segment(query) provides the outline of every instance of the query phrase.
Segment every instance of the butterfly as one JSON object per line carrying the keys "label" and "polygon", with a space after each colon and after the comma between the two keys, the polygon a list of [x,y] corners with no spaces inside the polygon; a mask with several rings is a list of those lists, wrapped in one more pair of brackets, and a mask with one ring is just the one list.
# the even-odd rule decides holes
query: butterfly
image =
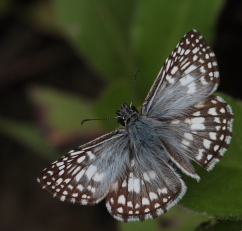
{"label": "butterfly", "polygon": [[214,54],[200,33],[195,30],[191,30],[182,39],[165,63],[146,98],[142,106],[142,114],[133,106],[124,103],[121,109],[116,111],[119,123],[125,127],[111,132],[80,146],[53,163],[42,172],[38,178],[38,182],[49,192],[61,200],[84,205],[94,205],[105,198],[107,208],[113,217],[124,222],[145,220],[155,218],[164,213],[179,202],[184,195],[187,188],[178,170],[199,181],[200,178],[196,172],[191,162],[195,162],[207,170],[211,170],[222,157],[229,146],[232,134],[233,113],[230,106],[220,97],[211,94],[217,89],[219,82],[219,74],[217,62]]}

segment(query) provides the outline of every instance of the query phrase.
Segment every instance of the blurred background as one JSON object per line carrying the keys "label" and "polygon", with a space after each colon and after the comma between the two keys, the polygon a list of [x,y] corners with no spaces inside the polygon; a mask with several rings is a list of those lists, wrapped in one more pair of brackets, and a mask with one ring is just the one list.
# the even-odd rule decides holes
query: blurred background
{"label": "blurred background", "polygon": [[[104,201],[93,207],[66,204],[54,199],[37,184],[36,178],[40,172],[52,162],[73,148],[117,127],[117,120],[88,122],[81,127],[81,120],[88,118],[102,118],[115,116],[115,111],[122,103],[131,101],[134,76],[137,70],[141,70],[138,78],[136,95],[134,104],[140,107],[162,65],[184,34],[193,29],[200,31],[215,51],[220,68],[221,78],[220,91],[238,99],[242,97],[241,85],[242,45],[242,0],[216,0],[212,1],[178,0],[169,1],[161,0],[144,1],[134,0],[89,0],[0,0],[0,170],[0,230],[6,231],[55,230],[128,230],[179,230],[241,230],[242,222],[234,222],[242,217],[241,200],[234,187],[240,190],[236,176],[242,171],[232,166],[233,160],[229,165],[221,164],[217,171],[208,176],[205,183],[198,184],[187,178],[189,189],[188,193],[181,202],[182,206],[177,206],[168,213],[156,219],[139,223],[124,224],[113,219],[106,210]],[[230,187],[223,186],[232,179],[223,175],[227,171],[234,174],[235,183]],[[233,217],[232,221],[217,220],[208,215],[219,217]],[[221,191],[217,188],[213,190],[216,194],[209,191],[215,184],[212,182],[220,182]],[[200,170],[202,176],[208,174]],[[201,186],[207,194],[203,197],[203,192]],[[233,191],[238,196],[230,196]],[[222,193],[221,199],[217,199],[220,193]],[[228,201],[224,198],[229,198],[234,201]],[[198,191],[200,196],[195,196]],[[213,205],[214,200],[217,204]]]}

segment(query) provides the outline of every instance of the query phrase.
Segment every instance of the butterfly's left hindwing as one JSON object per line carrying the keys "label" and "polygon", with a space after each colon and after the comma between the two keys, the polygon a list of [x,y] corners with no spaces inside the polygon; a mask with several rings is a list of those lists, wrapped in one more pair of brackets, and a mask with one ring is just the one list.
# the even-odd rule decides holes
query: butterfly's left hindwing
{"label": "butterfly's left hindwing", "polygon": [[73,203],[88,204],[92,204],[97,203],[105,197],[109,190],[110,186],[116,179],[118,174],[120,174],[129,162],[129,154],[127,132],[123,129],[119,129],[98,138],[71,151],[65,156],[55,162],[43,171],[38,178],[38,181],[42,184],[43,188],[50,192],[56,197],[63,201],[68,201]]}
{"label": "butterfly's left hindwing", "polygon": [[161,156],[155,157],[151,150],[147,149],[141,145],[140,152],[131,154],[131,165],[127,170],[125,177],[116,179],[117,180],[111,187],[106,199],[106,205],[109,212],[117,219],[124,222],[135,221],[141,221],[152,218],[155,218],[166,212],[172,207],[179,202],[186,191],[186,186],[184,182],[180,177],[172,166],[164,161]]}

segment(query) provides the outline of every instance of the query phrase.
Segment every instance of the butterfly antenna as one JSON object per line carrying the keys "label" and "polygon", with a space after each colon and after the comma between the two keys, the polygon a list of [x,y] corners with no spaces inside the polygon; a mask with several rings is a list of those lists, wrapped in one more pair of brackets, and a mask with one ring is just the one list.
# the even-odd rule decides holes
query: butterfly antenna
{"label": "butterfly antenna", "polygon": [[138,70],[135,75],[134,80],[133,89],[133,93],[131,101],[130,106],[131,107],[133,103],[136,90],[136,81],[138,74],[140,71],[141,70]]}
{"label": "butterfly antenna", "polygon": [[93,120],[107,120],[120,118],[120,116],[116,116],[118,117],[107,118],[95,119],[86,119],[82,120],[81,124],[82,126],[85,122]]}

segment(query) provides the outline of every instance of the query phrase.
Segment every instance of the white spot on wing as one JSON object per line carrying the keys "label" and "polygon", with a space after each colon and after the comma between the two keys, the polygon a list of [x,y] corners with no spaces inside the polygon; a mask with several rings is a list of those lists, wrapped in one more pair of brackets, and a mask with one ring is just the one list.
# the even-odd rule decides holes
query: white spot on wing
{"label": "white spot on wing", "polygon": [[211,108],[208,110],[208,114],[216,116],[217,114],[216,109],[215,108]]}
{"label": "white spot on wing", "polygon": [[192,82],[188,85],[188,89],[187,93],[190,94],[194,94],[196,91],[196,86],[194,82]]}
{"label": "white spot on wing", "polygon": [[209,132],[209,135],[212,140],[216,140],[217,136],[217,133],[213,132]]}
{"label": "white spot on wing", "polygon": [[204,139],[203,142],[204,147],[207,149],[209,149],[211,144],[211,141],[210,141],[206,139]]}
{"label": "white spot on wing", "polygon": [[73,171],[72,176],[76,174],[81,168],[80,166],[78,167]]}
{"label": "white spot on wing", "polygon": [[190,66],[186,69],[184,73],[187,74],[195,70],[196,68],[197,70],[197,66],[193,65]]}
{"label": "white spot on wing", "polygon": [[120,195],[118,198],[118,204],[120,204],[125,205],[126,201],[126,200],[124,195]]}
{"label": "white spot on wing", "polygon": [[165,194],[169,193],[168,192],[167,188],[161,188],[163,189],[158,189],[158,193]]}
{"label": "white spot on wing", "polygon": [[174,78],[169,75],[168,76],[167,74],[166,79],[170,84],[174,83],[175,79],[176,78]]}
{"label": "white spot on wing", "polygon": [[199,152],[196,158],[197,160],[201,160],[203,157],[203,155],[204,149],[199,149],[198,152]]}
{"label": "white spot on wing", "polygon": [[122,187],[126,187],[127,185],[127,181],[125,179],[122,184]]}
{"label": "white spot on wing", "polygon": [[193,54],[197,53],[199,50],[198,46],[197,48],[196,46],[192,51]]}
{"label": "white spot on wing", "polygon": [[196,112],[191,115],[196,116],[200,116],[201,114],[201,112],[199,111]]}
{"label": "white spot on wing", "polygon": [[184,136],[186,139],[193,140],[194,139],[191,133],[185,133]]}
{"label": "white spot on wing", "polygon": [[124,208],[120,207],[116,210],[120,213],[123,213],[123,209]]}
{"label": "white spot on wing", "polygon": [[221,108],[220,111],[221,113],[225,113],[225,109],[223,108]]}
{"label": "white spot on wing", "polygon": [[95,156],[91,151],[87,151],[86,153],[90,160],[94,159],[95,157]]}
{"label": "white spot on wing", "polygon": [[184,139],[182,139],[182,144],[186,145],[184,146],[189,146],[190,144],[190,142],[188,140]]}
{"label": "white spot on wing", "polygon": [[157,194],[153,193],[155,192],[150,192],[149,195],[150,199],[153,200],[154,200],[158,198]]}
{"label": "white spot on wing", "polygon": [[207,157],[207,160],[210,160],[211,159],[213,155],[209,154]]}
{"label": "white spot on wing", "polygon": [[155,172],[153,171],[149,171],[148,173],[150,178],[153,179],[155,179],[157,176]]}
{"label": "white spot on wing", "polygon": [[105,175],[104,173],[96,173],[93,178],[94,181],[99,182],[102,180]]}
{"label": "white spot on wing", "polygon": [[81,157],[77,159],[77,163],[82,163],[85,159],[86,157],[85,156],[81,156]]}
{"label": "white spot on wing", "polygon": [[64,164],[64,162],[57,162],[56,165],[58,167]]}
{"label": "white spot on wing", "polygon": [[150,203],[148,199],[144,197],[142,199],[142,204],[145,205],[149,205]]}
{"label": "white spot on wing", "polygon": [[77,186],[77,188],[80,192],[81,191],[85,188],[80,184]]}
{"label": "white spot on wing", "polygon": [[193,81],[195,79],[190,75],[186,75],[186,76],[180,79],[180,80],[181,85],[185,85],[183,86],[187,85]]}
{"label": "white spot on wing", "polygon": [[134,186],[133,184],[134,188],[134,192],[139,193],[140,193],[140,180],[138,178],[134,178],[133,183],[134,181]]}
{"label": "white spot on wing", "polygon": [[133,206],[132,201],[128,201],[127,204],[127,206],[132,208]]}
{"label": "white spot on wing", "polygon": [[56,181],[57,185],[59,185],[63,180],[64,179],[60,178]]}
{"label": "white spot on wing", "polygon": [[88,179],[89,180],[90,180],[97,170],[97,167],[93,165],[90,165],[86,171],[85,174]]}
{"label": "white spot on wing", "polygon": [[214,147],[214,151],[217,151],[219,149],[219,145],[215,145]]}
{"label": "white spot on wing", "polygon": [[83,169],[76,175],[75,179],[78,183],[84,174],[85,170]]}
{"label": "white spot on wing", "polygon": [[174,66],[171,71],[172,76],[173,75],[178,71],[178,67],[176,66]]}

